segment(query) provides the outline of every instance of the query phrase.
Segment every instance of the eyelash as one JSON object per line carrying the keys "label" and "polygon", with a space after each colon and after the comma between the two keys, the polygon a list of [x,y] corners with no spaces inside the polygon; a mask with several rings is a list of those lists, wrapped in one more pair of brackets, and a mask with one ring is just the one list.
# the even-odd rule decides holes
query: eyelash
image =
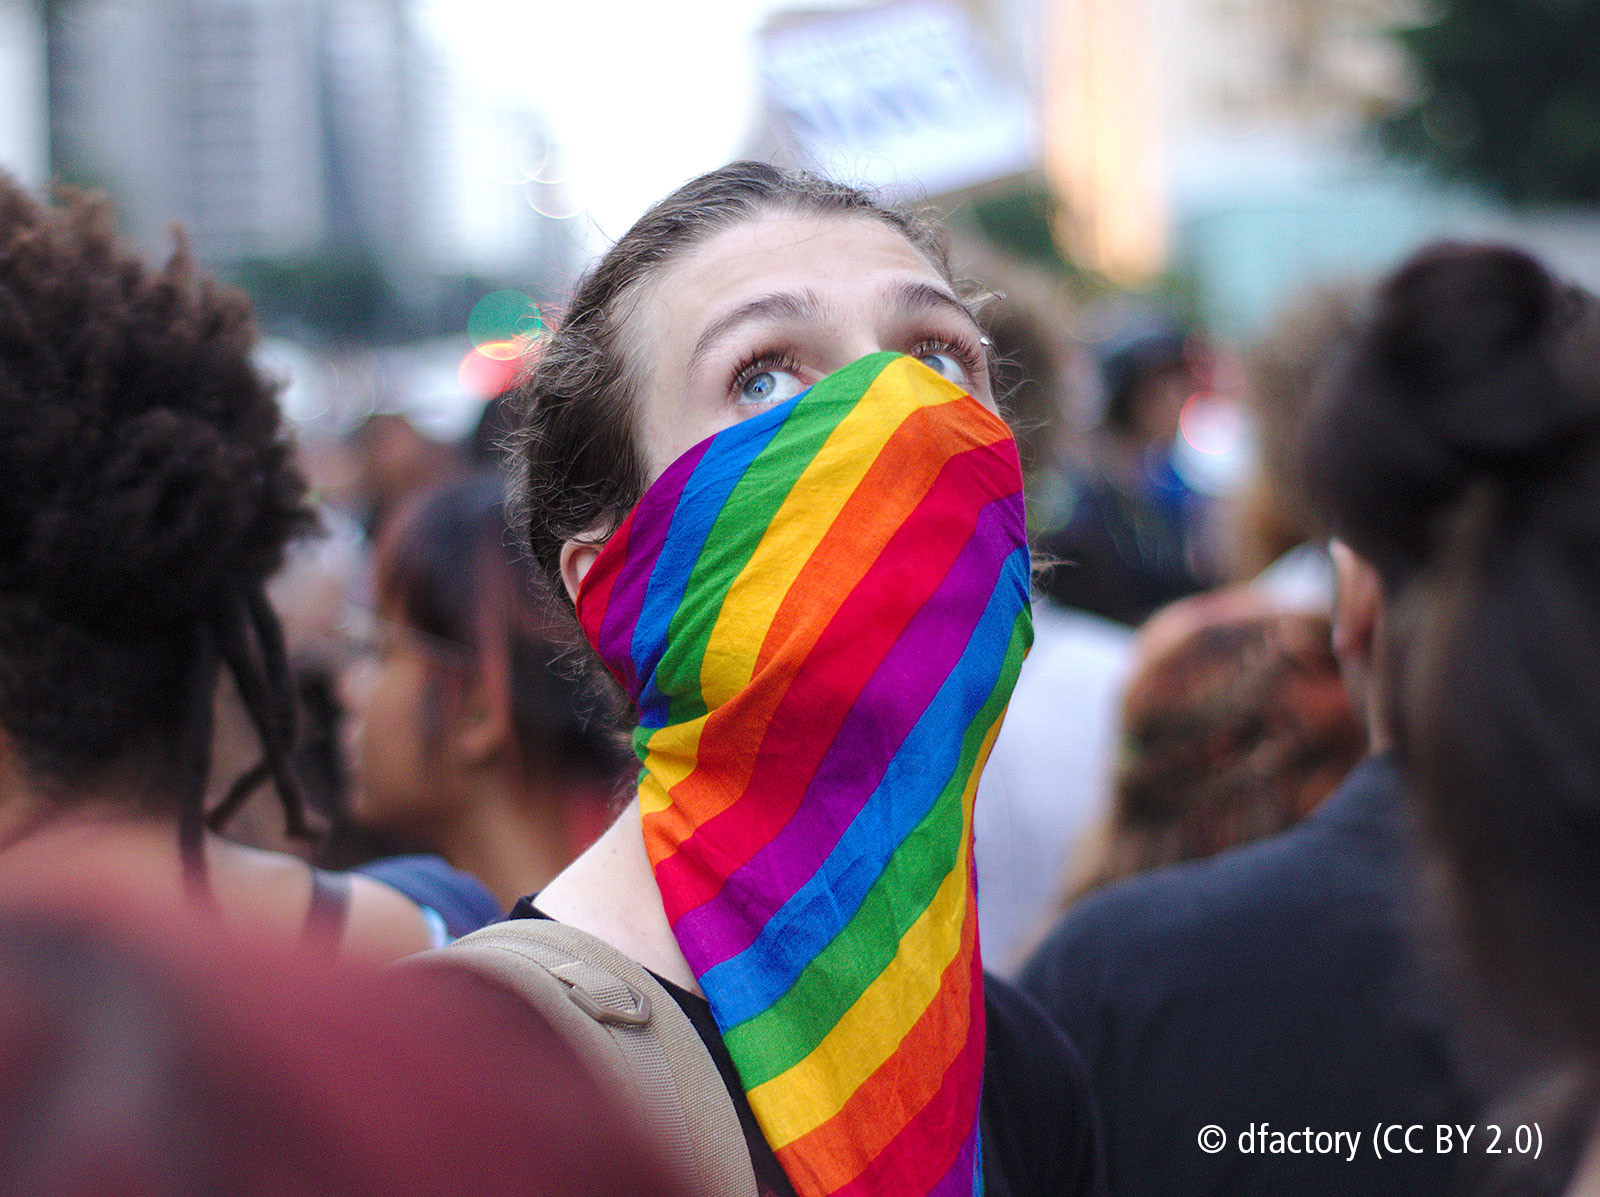
{"label": "eyelash", "polygon": [[[907,356],[919,357],[931,352],[947,352],[956,358],[974,381],[987,374],[987,359],[980,349],[964,338],[928,337],[914,344]],[[785,350],[769,348],[757,351],[743,358],[733,372],[730,384],[730,393],[737,395],[754,376],[766,370],[781,369],[797,374],[803,369],[793,354]]]}
{"label": "eyelash", "polygon": [[737,396],[752,377],[766,370],[779,369],[798,374],[802,368],[792,353],[769,348],[755,352],[743,359],[734,371],[730,385],[730,393]]}
{"label": "eyelash", "polygon": [[910,351],[909,356],[919,357],[931,352],[948,352],[957,359],[972,380],[977,381],[987,374],[987,361],[985,355],[976,346],[961,338],[936,337],[923,340]]}

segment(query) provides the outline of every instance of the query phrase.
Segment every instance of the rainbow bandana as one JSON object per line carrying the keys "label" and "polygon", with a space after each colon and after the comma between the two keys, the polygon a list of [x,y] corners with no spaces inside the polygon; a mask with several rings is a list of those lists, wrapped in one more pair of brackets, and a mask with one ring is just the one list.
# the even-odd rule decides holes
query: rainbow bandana
{"label": "rainbow bandana", "polygon": [[978,1129],[985,1024],[971,848],[972,796],[1032,635],[1020,465],[1005,423],[911,357],[880,353],[860,360],[797,397],[706,439],[662,473],[592,565],[576,601],[584,631],[638,705],[643,833],[670,924],[709,1001],[764,1135],[800,1195],[970,1193],[982,1191]]}

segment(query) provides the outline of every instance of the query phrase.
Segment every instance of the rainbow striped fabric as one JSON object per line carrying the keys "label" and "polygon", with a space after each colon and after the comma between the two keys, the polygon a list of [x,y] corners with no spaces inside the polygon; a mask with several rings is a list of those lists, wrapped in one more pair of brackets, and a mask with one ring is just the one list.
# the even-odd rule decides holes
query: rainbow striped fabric
{"label": "rainbow striped fabric", "polygon": [[671,926],[708,999],[765,1136],[800,1195],[968,1193],[982,1191],[978,1115],[983,1066],[984,1012],[971,849],[972,796],[1031,637],[1028,558],[1017,451],[1004,422],[913,358],[877,353],[694,447],[662,474],[594,562],[577,597],[584,631],[639,706],[640,796],[645,839]]}

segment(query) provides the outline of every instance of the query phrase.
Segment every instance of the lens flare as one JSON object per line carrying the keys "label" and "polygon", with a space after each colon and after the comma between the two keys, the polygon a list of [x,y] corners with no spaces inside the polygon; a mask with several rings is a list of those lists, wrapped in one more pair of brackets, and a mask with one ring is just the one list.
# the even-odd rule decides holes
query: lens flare
{"label": "lens flare", "polygon": [[572,190],[563,183],[536,181],[528,184],[525,189],[525,198],[530,207],[538,214],[552,220],[566,220],[577,216],[586,210],[585,205],[575,199]]}
{"label": "lens flare", "polygon": [[1228,394],[1200,392],[1187,400],[1181,412],[1179,432],[1173,447],[1172,464],[1185,483],[1205,495],[1220,496],[1235,490],[1245,478],[1254,454],[1253,429],[1238,403]]}
{"label": "lens flare", "polygon": [[493,292],[480,299],[474,306],[468,320],[468,334],[474,346],[536,338],[544,332],[545,328],[540,309],[531,297],[520,291],[508,289]]}
{"label": "lens flare", "polygon": [[[515,378],[517,369],[517,353],[506,357],[494,356],[484,353],[481,348],[475,348],[465,355],[458,369],[458,381],[463,391],[489,399],[499,395],[510,387]],[[502,343],[495,343],[497,348]]]}
{"label": "lens flare", "polygon": [[521,340],[505,340],[501,341],[490,341],[476,347],[476,351],[488,359],[499,361],[514,361],[521,356],[525,346]]}
{"label": "lens flare", "polygon": [[1242,432],[1242,424],[1236,404],[1208,394],[1194,394],[1184,403],[1180,415],[1180,436],[1194,451],[1210,456],[1220,456],[1234,452],[1238,447]]}
{"label": "lens flare", "polygon": [[519,184],[539,179],[549,166],[551,157],[551,144],[549,138],[539,131],[531,131],[523,139],[514,152],[514,159],[521,174]]}

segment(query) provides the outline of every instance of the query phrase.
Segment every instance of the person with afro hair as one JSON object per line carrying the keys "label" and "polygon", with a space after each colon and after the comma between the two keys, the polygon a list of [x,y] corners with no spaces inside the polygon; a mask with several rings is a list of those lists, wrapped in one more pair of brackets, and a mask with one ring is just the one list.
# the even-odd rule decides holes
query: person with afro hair
{"label": "person with afro hair", "polygon": [[231,925],[290,941],[312,935],[353,954],[383,959],[421,949],[434,940],[427,912],[396,891],[368,878],[316,873],[295,857],[249,849],[213,834],[204,807],[211,746],[213,700],[223,669],[231,675],[259,736],[264,760],[237,781],[209,820],[214,828],[265,779],[275,782],[293,832],[306,831],[297,788],[286,764],[294,733],[294,702],[280,628],[262,590],[291,542],[316,530],[317,521],[276,398],[276,387],[251,362],[255,331],[247,298],[200,275],[180,238],[164,268],[146,266],[116,239],[106,200],[72,192],[51,207],[0,174],[0,880],[62,869],[153,892],[184,893]]}

